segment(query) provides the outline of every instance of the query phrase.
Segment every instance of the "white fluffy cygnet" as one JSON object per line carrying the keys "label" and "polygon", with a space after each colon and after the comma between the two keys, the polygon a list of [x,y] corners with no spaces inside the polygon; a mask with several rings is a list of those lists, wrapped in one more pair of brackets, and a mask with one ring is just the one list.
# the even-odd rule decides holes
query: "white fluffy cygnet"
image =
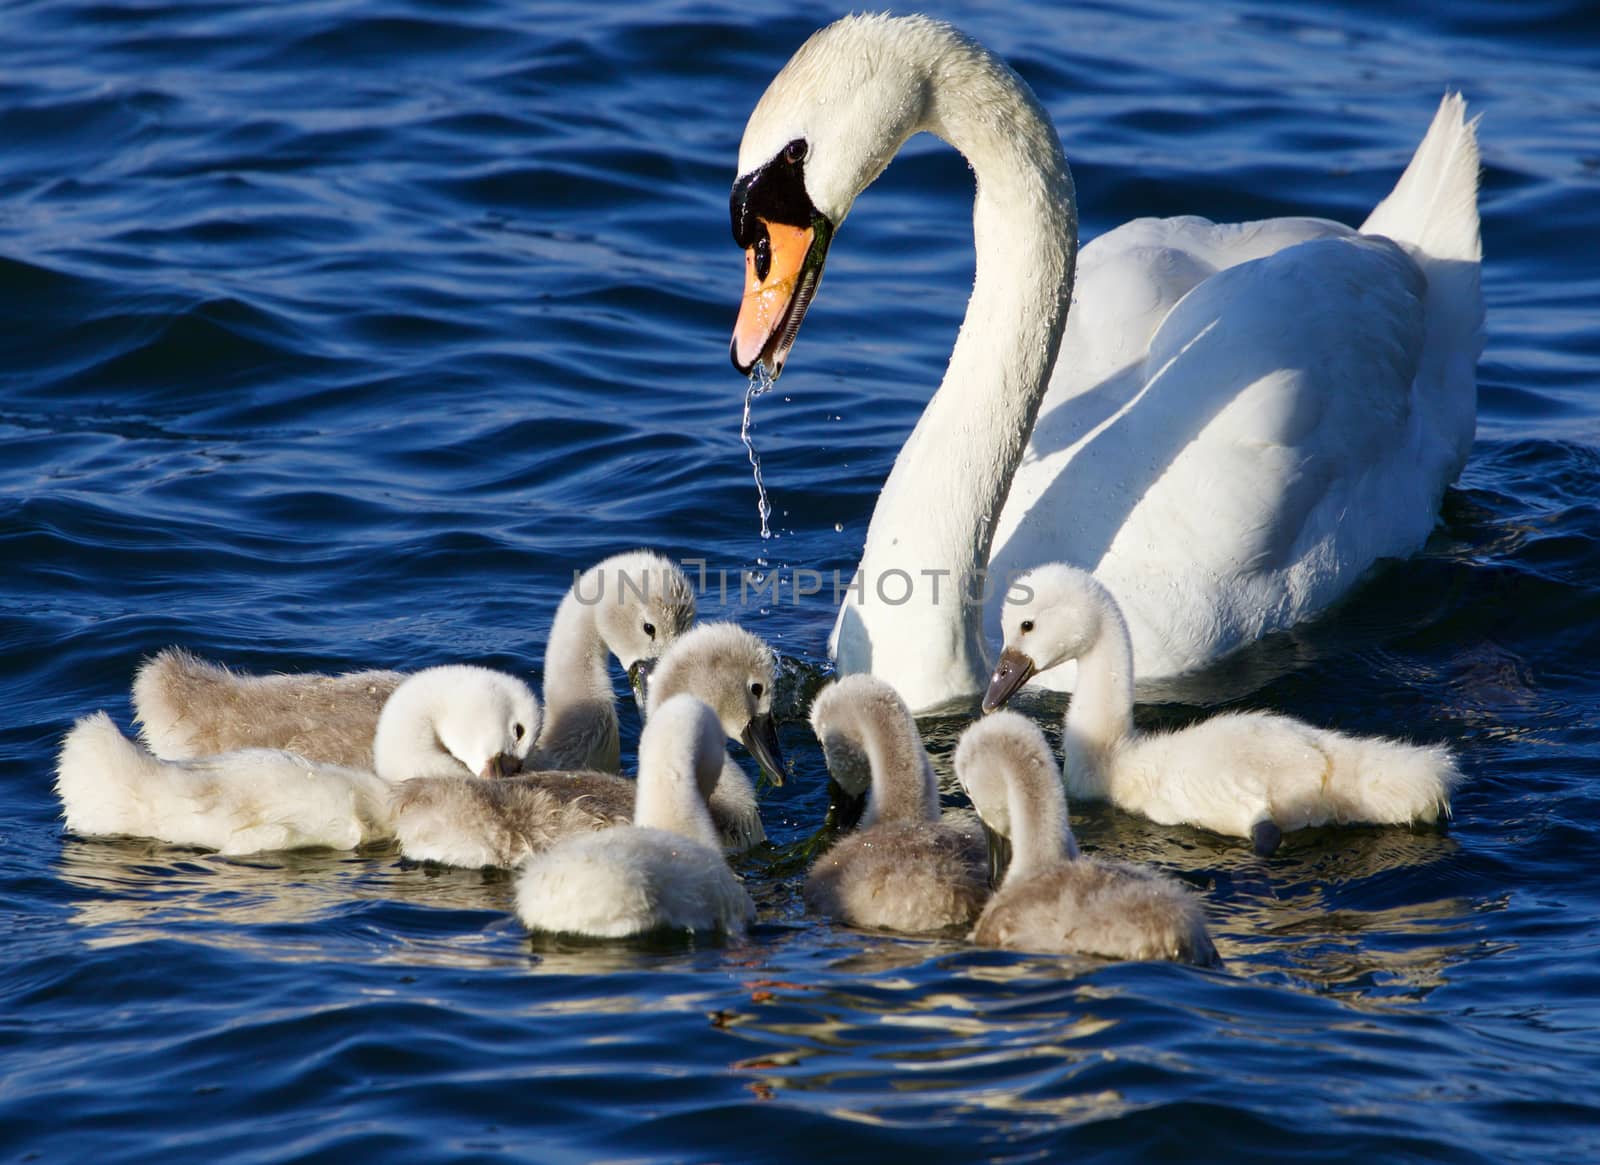
{"label": "white fluffy cygnet", "polygon": [[577,578],[558,608],[547,645],[544,667],[545,727],[526,767],[531,770],[585,770],[620,773],[619,727],[608,657],[614,657],[625,669],[642,711],[650,673],[665,652],[694,624],[696,605],[693,587],[677,565],[658,553],[641,549],[610,556]]}
{"label": "white fluffy cygnet", "polygon": [[[249,748],[283,748],[313,760],[370,769],[376,724],[387,698],[406,676],[399,671],[375,670],[333,675],[310,673],[260,676],[236,672],[179,648],[167,648],[140,665],[133,688],[135,715],[148,748],[161,758],[185,759]],[[641,699],[651,664],[694,622],[695,602],[692,586],[675,563],[651,551],[639,550],[611,556],[579,576],[558,607],[545,652],[545,726],[528,761],[529,768],[620,771],[619,729],[608,658],[621,662]]]}
{"label": "white fluffy cygnet", "polygon": [[1462,776],[1448,748],[1345,735],[1281,715],[1259,712],[1224,713],[1175,732],[1144,734],[1134,730],[1132,653],[1127,625],[1114,598],[1093,575],[1063,564],[1048,564],[1021,575],[1013,587],[1028,600],[1007,604],[1002,618],[1006,643],[983,705],[987,710],[1000,705],[1035,672],[1077,659],[1077,684],[1065,719],[1063,746],[1068,795],[1076,799],[1105,800],[1163,824],[1185,823],[1252,840],[1259,854],[1272,854],[1285,832],[1324,824],[1433,822],[1450,813],[1450,795]]}
{"label": "white fluffy cygnet", "polygon": [[1069,826],[1061,778],[1045,737],[1032,722],[1013,712],[997,712],[966,730],[955,753],[956,774],[987,828],[1006,841],[1012,851],[1008,870],[977,921],[970,939],[980,945],[1044,953],[1076,953],[1131,960],[1170,960],[1210,966],[1218,961],[1198,899],[1174,880],[1147,867],[1080,856]]}
{"label": "white fluffy cygnet", "polygon": [[532,930],[604,938],[617,938],[667,931],[741,936],[754,915],[754,904],[723,858],[705,799],[722,774],[723,730],[716,713],[695,698],[682,694],[658,705],[648,720],[640,743],[640,764],[633,824],[572,836],[528,860],[515,884],[518,917]]}
{"label": "white fluffy cygnet", "polygon": [[[699,625],[688,632],[661,658],[650,684],[649,713],[675,695],[688,694],[711,706],[729,739],[740,741],[775,784],[783,784],[784,769],[773,710],[776,658],[770,647],[755,634],[728,621]],[[729,853],[745,852],[766,840],[753,782],[729,756],[709,801],[712,817]]]}
{"label": "white fluffy cygnet", "polygon": [[812,705],[811,724],[823,748],[832,781],[840,787],[838,801],[866,798],[859,828],[841,838],[815,861],[802,890],[808,909],[853,926],[918,934],[971,925],[990,893],[983,837],[942,821],[936,779],[913,716],[890,684],[865,673],[844,677],[821,691]]}
{"label": "white fluffy cygnet", "polygon": [[83,835],[133,835],[236,854],[310,847],[351,848],[392,835],[390,794],[395,784],[417,778],[499,774],[519,767],[538,731],[541,717],[536,698],[520,679],[488,669],[455,664],[418,671],[395,688],[378,719],[373,746],[375,771],[320,762],[284,750],[248,748],[189,760],[162,760],[124,736],[104,711],[81,719],[65,737],[58,761],[56,787],[68,829]]}
{"label": "white fluffy cygnet", "polygon": [[[403,854],[410,859],[466,867],[512,867],[571,834],[603,829],[630,821],[635,798],[635,783],[621,776],[591,771],[545,771],[494,780],[426,780],[409,782],[395,792],[394,828]],[[714,708],[729,738],[744,740],[768,768],[782,772],[770,705],[776,660],[761,639],[729,623],[704,624],[683,634],[660,661],[650,682],[650,712],[674,695],[689,694]],[[765,839],[752,782],[731,758],[724,757],[722,774],[710,795],[710,813],[725,851],[744,852]]]}

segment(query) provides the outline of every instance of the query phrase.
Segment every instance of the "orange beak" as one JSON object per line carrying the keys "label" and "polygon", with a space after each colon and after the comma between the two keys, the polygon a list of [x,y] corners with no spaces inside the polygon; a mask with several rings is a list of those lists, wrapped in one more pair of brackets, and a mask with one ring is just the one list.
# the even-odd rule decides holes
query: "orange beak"
{"label": "orange beak", "polygon": [[764,234],[745,254],[745,288],[729,351],[733,364],[746,375],[760,361],[774,378],[779,375],[819,279],[829,239],[826,220],[819,217],[811,227],[800,227],[758,219]]}

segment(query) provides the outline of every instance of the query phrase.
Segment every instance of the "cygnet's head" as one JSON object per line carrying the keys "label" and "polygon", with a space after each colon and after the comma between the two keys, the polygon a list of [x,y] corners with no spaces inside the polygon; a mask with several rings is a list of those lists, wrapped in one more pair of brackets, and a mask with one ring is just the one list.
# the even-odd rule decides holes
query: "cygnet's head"
{"label": "cygnet's head", "polygon": [[907,786],[901,792],[929,803],[937,814],[937,786],[913,716],[898,692],[888,682],[864,672],[840,678],[816,694],[809,719],[822,748],[830,777],[830,824],[847,829],[861,821],[874,779],[867,742],[875,742],[884,763],[894,768],[894,774],[879,774],[879,780],[901,778]]}
{"label": "cygnet's head", "polygon": [[693,587],[678,566],[663,556],[645,549],[614,555],[593,566],[574,583],[573,593],[579,601],[592,609],[598,633],[614,657],[624,666],[641,705],[652,665],[693,624],[697,610]]}
{"label": "cygnet's head", "polygon": [[772,710],[776,665],[774,653],[759,637],[730,622],[701,624],[686,632],[660,660],[651,679],[647,719],[672,696],[687,693],[711,706],[729,738],[741,741],[777,784],[783,784],[783,763]]}
{"label": "cygnet's head", "polygon": [[496,777],[518,772],[540,730],[542,715],[537,699],[526,683],[503,672],[469,665],[449,665],[421,670],[400,683],[384,706],[374,740],[375,767],[379,775],[394,782],[417,776],[454,775]]}
{"label": "cygnet's head", "polygon": [[1008,588],[1001,615],[1004,645],[983,702],[985,712],[1001,706],[1036,673],[1082,656],[1097,643],[1105,630],[1107,609],[1115,609],[1114,599],[1100,582],[1083,570],[1061,563],[1041,565],[1017,577]]}
{"label": "cygnet's head", "polygon": [[1059,159],[1060,147],[1044,111],[1023,81],[995,56],[948,24],[922,16],[856,15],[841,19],[812,35],[774,79],[750,116],[741,144],[730,206],[734,240],[746,253],[745,294],[730,349],[734,365],[747,374],[759,359],[775,377],[780,372],[820,277],[831,238],[862,191],[876,179],[908,138],[919,131],[947,132],[938,98],[941,83],[956,82],[977,108],[1015,110],[1019,100],[1034,113],[1006,125],[1020,152]]}
{"label": "cygnet's head", "polygon": [[[1058,819],[1030,822],[1046,829],[1066,831],[1065,792],[1050,744],[1036,723],[1020,714],[1002,709],[974,723],[962,735],[953,759],[956,776],[982,821],[990,842],[991,880],[997,886],[1010,860],[1010,842],[1016,829],[1011,815],[1014,805],[1026,805],[1037,817]],[[1068,856],[1077,854],[1069,831],[1066,840]],[[1014,802],[1012,788],[1017,786],[1025,795]]]}

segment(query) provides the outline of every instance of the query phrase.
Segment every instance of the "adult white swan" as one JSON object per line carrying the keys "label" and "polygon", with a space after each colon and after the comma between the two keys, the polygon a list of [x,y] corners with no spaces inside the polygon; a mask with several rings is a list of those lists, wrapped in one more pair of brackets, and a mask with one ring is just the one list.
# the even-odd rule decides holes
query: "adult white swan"
{"label": "adult white swan", "polygon": [[[1190,672],[1269,632],[1301,621],[1341,597],[1378,559],[1414,553],[1432,528],[1443,491],[1464,463],[1475,429],[1475,364],[1482,342],[1475,135],[1459,96],[1446,97],[1408,169],[1360,230],[1305,217],[1221,226],[1196,218],[1133,221],[1078,251],[1073,180],[1048,117],[1029,87],[995,56],[948,25],[924,18],[846,17],[813,35],[775,79],[749,118],[730,204],[735,238],[746,251],[747,286],[731,349],[736,367],[781,370],[820,275],[829,240],[857,197],[913,133],[932,132],[962,152],[975,171],[975,287],[943,381],[899,454],[872,516],[855,586],[841,608],[830,645],[841,673],[868,671],[890,681],[917,711],[977,695],[987,673],[983,631],[997,632],[1005,578],[1044,561],[1065,560],[1093,570],[1128,614],[1137,674],[1148,682]],[[961,600],[986,577],[993,586],[983,607]],[[1067,689],[1072,672],[1057,669],[1034,682]]]}

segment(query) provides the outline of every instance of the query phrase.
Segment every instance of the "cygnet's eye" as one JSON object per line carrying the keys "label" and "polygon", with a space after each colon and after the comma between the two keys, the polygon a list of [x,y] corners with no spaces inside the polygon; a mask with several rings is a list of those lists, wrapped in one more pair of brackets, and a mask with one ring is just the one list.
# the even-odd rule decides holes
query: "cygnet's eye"
{"label": "cygnet's eye", "polygon": [[795,139],[786,145],[784,149],[784,160],[791,165],[800,163],[806,158],[808,151],[808,143],[803,139]]}
{"label": "cygnet's eye", "polygon": [[645,621],[642,626],[644,633],[653,640],[656,633],[656,626],[651,622]]}
{"label": "cygnet's eye", "polygon": [[519,742],[522,740],[525,734],[525,727],[520,723],[514,723],[512,731],[514,741]]}
{"label": "cygnet's eye", "polygon": [[764,689],[763,685],[759,682],[755,682],[751,684],[750,689],[752,696],[758,699],[762,696]]}
{"label": "cygnet's eye", "polygon": [[1034,630],[1034,621],[1030,620],[1024,620],[1020,625],[1020,629],[1024,634]]}

